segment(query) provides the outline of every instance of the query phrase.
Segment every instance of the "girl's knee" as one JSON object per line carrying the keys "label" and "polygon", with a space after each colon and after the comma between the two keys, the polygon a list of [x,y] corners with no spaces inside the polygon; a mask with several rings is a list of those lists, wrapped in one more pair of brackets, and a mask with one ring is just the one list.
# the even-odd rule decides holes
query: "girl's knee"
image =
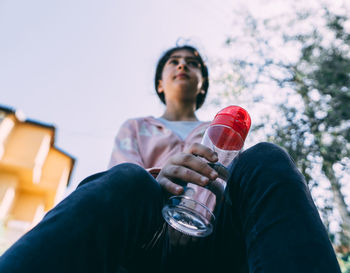
{"label": "girl's knee", "polygon": [[97,174],[90,177],[88,182],[80,185],[74,195],[76,198],[84,200],[87,206],[97,210],[115,207],[114,206],[118,203],[127,206],[131,204],[136,205],[139,203],[143,204],[146,202],[160,202],[162,197],[162,193],[159,183],[144,169],[137,165],[129,163],[125,163],[116,166],[103,173]]}
{"label": "girl's knee", "polygon": [[292,159],[284,149],[277,145],[272,143],[266,142],[262,142],[253,146],[245,151],[241,154],[239,159],[243,161],[247,164],[251,164],[252,166],[257,165],[266,165],[279,163],[284,162],[292,163]]}
{"label": "girl's knee", "polygon": [[[242,153],[233,163],[231,170],[233,180],[238,181],[241,187],[246,187],[250,185],[256,187],[265,185],[268,186],[273,182],[286,182],[303,181],[303,177],[297,169],[293,161],[286,151],[277,145],[266,142],[261,142],[251,147]],[[256,185],[256,180],[259,180],[261,185]]]}
{"label": "girl's knee", "polygon": [[157,182],[146,170],[139,166],[135,164],[129,163],[124,163],[116,166],[110,169],[103,178],[104,183],[108,184],[109,191],[121,193],[120,192],[126,195],[131,195],[135,198],[142,198],[142,196],[147,196],[151,198],[155,195],[157,195],[161,192],[160,186]]}

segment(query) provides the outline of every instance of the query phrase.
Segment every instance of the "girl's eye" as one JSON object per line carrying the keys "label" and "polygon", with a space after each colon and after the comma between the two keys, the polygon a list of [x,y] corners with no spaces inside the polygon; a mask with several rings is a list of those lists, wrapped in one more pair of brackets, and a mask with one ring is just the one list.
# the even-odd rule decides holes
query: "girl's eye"
{"label": "girl's eye", "polygon": [[177,65],[178,63],[179,62],[175,59],[171,59],[169,62],[170,64],[174,64]]}
{"label": "girl's eye", "polygon": [[199,67],[200,65],[198,61],[190,61],[189,60],[188,65],[195,67]]}

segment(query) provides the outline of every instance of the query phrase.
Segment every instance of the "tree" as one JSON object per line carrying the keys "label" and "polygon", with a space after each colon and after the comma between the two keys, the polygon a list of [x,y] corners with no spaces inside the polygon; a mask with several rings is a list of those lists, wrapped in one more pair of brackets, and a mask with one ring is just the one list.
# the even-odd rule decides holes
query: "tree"
{"label": "tree", "polygon": [[[350,30],[346,28],[350,21],[346,14],[338,14],[325,6],[317,10],[296,10],[294,18],[282,16],[266,19],[257,19],[250,15],[245,17],[245,22],[248,27],[245,31],[251,36],[241,36],[235,35],[228,38],[226,43],[231,49],[243,43],[248,44],[252,50],[244,58],[237,56],[230,60],[235,72],[240,71],[239,82],[246,90],[257,90],[273,84],[278,87],[279,95],[284,99],[278,104],[279,118],[267,117],[254,127],[256,131],[264,131],[266,139],[282,146],[288,151],[306,178],[314,195],[321,186],[319,182],[326,179],[332,194],[331,199],[323,194],[323,201],[318,203],[325,224],[328,228],[335,207],[341,219],[340,223],[341,231],[337,242],[340,251],[350,252],[350,212],[345,200],[343,178],[350,175]],[[255,103],[261,99],[261,94],[257,93],[253,98]],[[271,124],[270,128],[265,126]]]}

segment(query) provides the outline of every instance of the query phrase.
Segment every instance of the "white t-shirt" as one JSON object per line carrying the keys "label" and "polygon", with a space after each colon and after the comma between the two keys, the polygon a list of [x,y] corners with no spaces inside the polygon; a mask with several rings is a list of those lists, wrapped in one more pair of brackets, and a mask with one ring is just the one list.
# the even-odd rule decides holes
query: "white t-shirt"
{"label": "white t-shirt", "polygon": [[193,131],[192,130],[204,122],[200,121],[169,121],[161,117],[156,119],[158,120],[164,124],[167,128],[171,130],[183,140],[185,140],[189,133]]}

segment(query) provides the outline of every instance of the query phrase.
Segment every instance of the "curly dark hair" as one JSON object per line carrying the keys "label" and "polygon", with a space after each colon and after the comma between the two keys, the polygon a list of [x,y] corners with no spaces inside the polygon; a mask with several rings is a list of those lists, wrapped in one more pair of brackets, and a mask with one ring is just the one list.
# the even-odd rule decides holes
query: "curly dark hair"
{"label": "curly dark hair", "polygon": [[201,71],[203,79],[202,90],[206,91],[205,92],[204,94],[200,93],[198,94],[196,104],[196,109],[199,109],[203,104],[205,100],[207,93],[208,88],[209,86],[208,69],[199,53],[197,49],[193,47],[188,45],[183,45],[185,46],[177,46],[170,49],[165,52],[159,60],[157,64],[154,84],[155,82],[155,89],[158,96],[163,103],[166,104],[165,100],[164,93],[159,93],[158,90],[159,80],[161,80],[163,69],[166,63],[172,54],[177,51],[182,50],[187,50],[191,52],[197,57],[199,62],[201,66]]}

